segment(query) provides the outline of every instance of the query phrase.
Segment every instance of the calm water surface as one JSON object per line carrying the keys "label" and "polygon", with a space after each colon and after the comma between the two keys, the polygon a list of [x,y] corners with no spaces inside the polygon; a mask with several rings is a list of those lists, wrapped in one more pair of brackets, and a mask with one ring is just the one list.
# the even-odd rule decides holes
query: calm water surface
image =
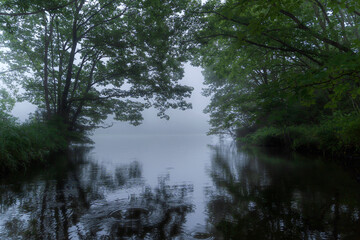
{"label": "calm water surface", "polygon": [[355,177],[346,172],[334,164],[316,159],[309,159],[296,156],[282,156],[272,153],[266,153],[258,149],[239,149],[230,142],[220,142],[213,138],[195,135],[179,136],[119,136],[99,135],[94,137],[95,144],[91,147],[77,146],[72,148],[67,155],[57,157],[45,171],[33,170],[26,175],[13,176],[0,180],[0,239],[360,239],[360,186]]}

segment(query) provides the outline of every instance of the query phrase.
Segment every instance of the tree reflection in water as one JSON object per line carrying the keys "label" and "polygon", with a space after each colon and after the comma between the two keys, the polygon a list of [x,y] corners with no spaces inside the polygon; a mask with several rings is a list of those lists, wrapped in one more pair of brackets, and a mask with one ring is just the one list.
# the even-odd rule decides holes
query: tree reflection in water
{"label": "tree reflection in water", "polygon": [[[0,185],[0,239],[192,239],[355,239],[360,239],[360,202],[359,185],[346,173],[331,163],[296,157],[284,158],[254,150],[242,151],[226,146],[214,147],[209,171],[212,184],[206,188],[206,214],[200,216],[200,222],[205,216],[209,224],[199,226],[191,233],[186,233],[183,229],[188,214],[194,210],[192,197],[194,188],[192,184],[169,185],[169,175],[159,175],[157,187],[149,187],[143,177],[142,164],[136,161],[119,166],[115,169],[106,169],[91,158],[90,148],[78,147],[71,150],[67,156],[56,159],[48,170],[25,177],[17,176],[13,179],[1,180]],[[198,204],[202,199],[197,199]]]}
{"label": "tree reflection in water", "polygon": [[316,160],[301,159],[295,156],[286,160],[281,157],[262,153],[256,150],[248,150],[246,154],[230,147],[215,147],[210,172],[215,187],[207,189],[206,193],[209,199],[208,204],[208,221],[214,227],[213,232],[217,239],[351,239],[360,239],[360,197],[358,184],[345,173],[332,164]]}
{"label": "tree reflection in water", "polygon": [[109,174],[104,168],[87,159],[90,148],[82,147],[77,147],[69,151],[69,155],[53,162],[58,164],[41,175],[35,175],[32,179],[13,185],[0,184],[0,213],[6,221],[0,228],[0,239],[168,239],[182,234],[182,225],[185,221],[185,215],[193,210],[189,200],[189,195],[193,190],[193,185],[179,185],[171,186],[167,184],[169,176],[160,176],[158,187],[152,189],[146,185],[142,177],[142,168],[140,163],[135,161],[129,164],[116,168],[113,174]]}

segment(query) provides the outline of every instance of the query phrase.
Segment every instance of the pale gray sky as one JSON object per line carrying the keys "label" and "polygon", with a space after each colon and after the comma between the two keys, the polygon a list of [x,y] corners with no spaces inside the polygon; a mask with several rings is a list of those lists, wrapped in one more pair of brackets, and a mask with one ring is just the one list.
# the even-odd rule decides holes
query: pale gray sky
{"label": "pale gray sky", "polygon": [[[114,124],[111,128],[103,129],[97,129],[95,132],[96,135],[101,134],[144,134],[148,135],[157,134],[205,134],[209,128],[208,123],[209,117],[203,113],[203,109],[208,105],[209,99],[201,95],[203,84],[203,77],[201,72],[201,68],[194,67],[189,64],[185,64],[185,76],[179,83],[195,87],[191,98],[189,101],[193,104],[193,108],[185,111],[177,110],[168,110],[168,114],[170,115],[170,120],[161,119],[157,117],[157,111],[153,109],[146,110],[143,115],[145,120],[144,120],[142,125],[135,127],[126,122],[110,121],[108,122],[114,122]],[[29,113],[34,111],[35,107],[28,103],[18,103],[11,113],[22,121],[26,120]]]}
{"label": "pale gray sky", "polygon": [[194,87],[191,99],[189,101],[193,104],[193,108],[185,111],[177,110],[167,110],[171,120],[160,119],[157,115],[157,111],[153,109],[149,109],[144,112],[144,120],[142,124],[136,127],[124,122],[113,121],[114,125],[110,128],[96,130],[95,134],[144,134],[148,135],[159,134],[205,134],[209,128],[208,123],[209,117],[203,113],[203,109],[208,105],[209,99],[201,95],[204,80],[201,72],[201,68],[194,67],[189,64],[185,64],[185,77],[179,82],[182,84]]}

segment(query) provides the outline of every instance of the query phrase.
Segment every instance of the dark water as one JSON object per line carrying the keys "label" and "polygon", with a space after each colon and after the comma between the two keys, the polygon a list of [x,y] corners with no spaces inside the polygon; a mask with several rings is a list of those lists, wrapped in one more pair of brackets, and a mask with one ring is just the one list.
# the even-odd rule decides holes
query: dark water
{"label": "dark water", "polygon": [[34,170],[26,175],[13,176],[0,180],[0,239],[260,239],[360,239],[360,186],[355,177],[334,164],[316,159],[308,159],[296,156],[282,157],[278,154],[265,153],[257,149],[239,150],[231,143],[220,143],[211,138],[200,136],[108,136],[95,136],[96,144],[92,147],[75,146],[66,156],[60,156],[43,171]]}

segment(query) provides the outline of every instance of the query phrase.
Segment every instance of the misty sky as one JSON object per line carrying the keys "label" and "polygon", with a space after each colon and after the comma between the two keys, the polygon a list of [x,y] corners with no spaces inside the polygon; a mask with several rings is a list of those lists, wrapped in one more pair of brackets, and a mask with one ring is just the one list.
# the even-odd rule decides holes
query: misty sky
{"label": "misty sky", "polygon": [[[201,72],[201,68],[192,67],[190,64],[185,64],[185,76],[179,83],[185,85],[195,87],[191,98],[189,101],[193,104],[193,108],[185,111],[177,110],[167,110],[171,120],[160,119],[157,115],[157,110],[151,109],[145,110],[143,114],[144,118],[143,124],[135,127],[126,122],[120,122],[109,119],[108,122],[113,122],[114,124],[111,128],[103,129],[97,129],[94,135],[103,134],[148,134],[146,135],[155,134],[205,134],[209,128],[208,123],[209,117],[203,113],[203,109],[208,105],[209,99],[201,95],[202,89],[204,87],[203,82],[203,77]],[[11,113],[22,121],[27,118],[29,113],[34,111],[35,107],[28,103],[18,103]]]}

